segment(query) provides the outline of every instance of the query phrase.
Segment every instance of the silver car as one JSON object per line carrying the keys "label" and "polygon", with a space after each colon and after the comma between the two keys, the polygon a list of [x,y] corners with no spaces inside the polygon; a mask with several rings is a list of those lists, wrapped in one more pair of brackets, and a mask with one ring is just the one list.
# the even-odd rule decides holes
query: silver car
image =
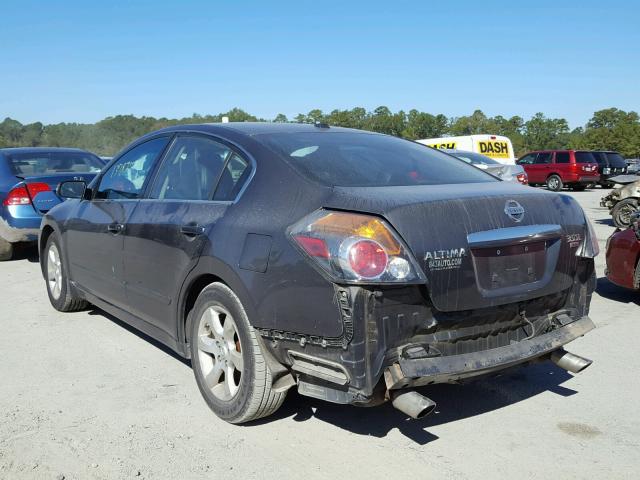
{"label": "silver car", "polygon": [[516,182],[523,184],[528,184],[528,178],[524,168],[520,165],[509,165],[503,164],[484,155],[478,153],[451,149],[446,149],[445,152],[473,165],[478,168],[488,172],[504,181]]}

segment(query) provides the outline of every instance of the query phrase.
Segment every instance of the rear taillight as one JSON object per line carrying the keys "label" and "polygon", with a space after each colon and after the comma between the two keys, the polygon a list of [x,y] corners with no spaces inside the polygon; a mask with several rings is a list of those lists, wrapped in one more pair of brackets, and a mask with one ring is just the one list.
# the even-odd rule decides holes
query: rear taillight
{"label": "rear taillight", "polygon": [[521,173],[517,175],[516,178],[518,182],[524,184],[528,184],[528,177],[526,173]]}
{"label": "rear taillight", "polygon": [[6,206],[17,205],[30,205],[37,194],[42,192],[51,190],[48,184],[41,182],[35,182],[31,183],[23,184],[17,186],[10,191],[2,204]]}
{"label": "rear taillight", "polygon": [[424,278],[413,257],[400,238],[384,220],[373,216],[361,214],[320,210],[306,217],[291,227],[290,234],[296,245],[319,267],[335,281],[344,281],[356,283],[423,283]]}
{"label": "rear taillight", "polygon": [[599,244],[597,238],[594,227],[591,222],[587,219],[585,214],[585,223],[586,227],[585,232],[585,237],[583,242],[580,248],[576,251],[576,255],[586,258],[595,258],[600,252]]}

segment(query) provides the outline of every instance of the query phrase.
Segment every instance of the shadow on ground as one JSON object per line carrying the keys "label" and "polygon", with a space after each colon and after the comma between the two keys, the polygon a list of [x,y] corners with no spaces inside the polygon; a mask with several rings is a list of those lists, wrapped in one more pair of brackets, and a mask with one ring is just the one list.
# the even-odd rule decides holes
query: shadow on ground
{"label": "shadow on ground", "polygon": [[39,255],[38,250],[36,246],[31,244],[16,244],[14,247],[14,252],[11,261],[21,261],[26,260],[32,263],[39,263]]}
{"label": "shadow on ground", "polygon": [[597,281],[596,291],[601,297],[618,302],[625,303],[632,303],[640,306],[640,292],[627,289],[618,286],[612,283],[605,277],[600,277]]}
{"label": "shadow on ground", "polygon": [[[509,370],[499,376],[487,377],[461,384],[442,384],[416,389],[439,404],[434,413],[420,420],[413,420],[387,403],[378,407],[366,408],[334,404],[299,395],[295,389],[291,389],[283,406],[272,416],[247,424],[246,428],[257,428],[262,425],[289,418],[299,423],[312,419],[320,420],[355,434],[382,438],[395,429],[421,446],[439,438],[427,430],[432,427],[487,413],[528,399],[541,393],[549,391],[565,397],[579,393],[561,385],[573,376],[548,361]],[[183,358],[161,343],[100,309],[95,308],[89,311],[89,315],[97,315],[105,317],[189,367],[191,362]]]}

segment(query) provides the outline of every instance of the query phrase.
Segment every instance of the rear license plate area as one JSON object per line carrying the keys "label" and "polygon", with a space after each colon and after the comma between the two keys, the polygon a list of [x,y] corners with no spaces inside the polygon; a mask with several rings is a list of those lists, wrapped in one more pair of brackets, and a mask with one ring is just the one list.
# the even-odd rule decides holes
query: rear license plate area
{"label": "rear license plate area", "polygon": [[483,290],[496,290],[535,282],[541,279],[545,273],[546,259],[546,241],[513,245],[477,248],[472,249],[473,258],[478,286]]}

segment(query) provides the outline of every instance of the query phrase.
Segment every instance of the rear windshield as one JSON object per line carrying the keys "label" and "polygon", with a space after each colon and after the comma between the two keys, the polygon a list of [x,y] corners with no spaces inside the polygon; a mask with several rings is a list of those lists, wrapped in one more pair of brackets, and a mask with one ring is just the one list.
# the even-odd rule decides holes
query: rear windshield
{"label": "rear windshield", "polygon": [[589,152],[575,152],[575,157],[576,163],[597,163],[597,161],[593,154]]}
{"label": "rear windshield", "polygon": [[103,166],[103,162],[98,157],[88,153],[82,152],[38,152],[36,153],[19,153],[11,155],[8,159],[9,165],[14,175],[25,176],[43,175],[68,172],[75,173],[88,173],[99,172]]}
{"label": "rear windshield", "polygon": [[606,155],[608,159],[610,167],[617,168],[625,167],[628,165],[627,164],[624,158],[618,153],[606,153]]}
{"label": "rear windshield", "polygon": [[429,185],[473,183],[499,181],[494,177],[458,159],[427,146],[388,136],[363,133],[339,132],[315,132],[311,133],[297,133],[265,134],[255,136],[272,150],[281,155],[304,175],[329,186],[358,187]]}

